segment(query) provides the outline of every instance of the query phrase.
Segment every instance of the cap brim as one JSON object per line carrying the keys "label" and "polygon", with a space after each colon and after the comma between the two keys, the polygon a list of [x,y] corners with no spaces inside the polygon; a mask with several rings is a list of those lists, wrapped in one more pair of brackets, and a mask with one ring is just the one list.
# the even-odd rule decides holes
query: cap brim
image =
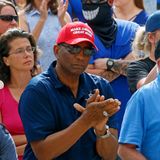
{"label": "cap brim", "polygon": [[77,44],[81,42],[88,42],[92,44],[94,48],[98,51],[98,49],[96,45],[90,40],[85,38],[77,38],[75,39],[70,40],[64,42],[72,45]]}

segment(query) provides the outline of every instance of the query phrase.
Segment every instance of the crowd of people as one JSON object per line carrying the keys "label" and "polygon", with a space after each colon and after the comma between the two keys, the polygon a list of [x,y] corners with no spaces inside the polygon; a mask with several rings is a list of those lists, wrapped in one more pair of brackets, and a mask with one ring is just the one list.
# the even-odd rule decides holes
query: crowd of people
{"label": "crowd of people", "polygon": [[99,160],[103,159],[114,160],[159,160],[160,156],[160,150],[158,146],[159,140],[160,120],[158,115],[160,114],[159,103],[160,93],[159,95],[160,81],[159,73],[160,69],[160,11],[154,11],[151,15],[145,8],[145,1],[141,0],[25,0],[0,0],[0,117],[0,140],[0,159],[13,160],[17,159],[20,160],[52,159],[63,160]]}

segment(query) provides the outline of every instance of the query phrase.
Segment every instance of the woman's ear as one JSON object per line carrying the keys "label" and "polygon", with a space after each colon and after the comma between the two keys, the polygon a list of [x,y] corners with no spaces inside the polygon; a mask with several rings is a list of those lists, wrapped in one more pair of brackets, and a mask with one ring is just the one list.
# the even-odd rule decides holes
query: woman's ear
{"label": "woman's ear", "polygon": [[155,43],[155,34],[153,33],[148,33],[148,39],[150,43]]}
{"label": "woman's ear", "polygon": [[8,57],[3,57],[3,60],[6,66],[9,66],[9,62]]}

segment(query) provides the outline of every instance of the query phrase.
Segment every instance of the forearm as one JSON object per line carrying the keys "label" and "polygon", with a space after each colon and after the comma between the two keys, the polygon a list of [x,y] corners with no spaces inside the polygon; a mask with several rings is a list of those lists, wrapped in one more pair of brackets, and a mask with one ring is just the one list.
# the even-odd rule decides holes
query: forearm
{"label": "forearm", "polygon": [[52,159],[59,156],[66,151],[72,146],[76,143],[76,142],[89,128],[85,121],[80,118],[79,118],[67,128],[59,132],[53,134],[49,136],[43,140],[36,142],[36,141],[31,143],[32,148],[35,154],[39,160],[43,160],[44,159],[49,160],[47,159]]}
{"label": "forearm", "polygon": [[131,148],[126,146],[122,144],[119,145],[118,153],[121,159],[124,160],[147,160],[141,153],[136,150],[136,148]]}
{"label": "forearm", "polygon": [[157,65],[154,66],[154,67],[147,76],[145,80],[144,84],[147,84],[154,80],[157,76]]}
{"label": "forearm", "polygon": [[46,19],[40,18],[32,32],[33,35],[35,40],[38,41],[40,35],[45,24]]}
{"label": "forearm", "polygon": [[62,27],[67,24],[67,23],[72,22],[71,18],[67,12],[66,13],[64,18],[60,18],[59,16],[59,21],[61,25],[61,27]]}
{"label": "forearm", "polygon": [[98,138],[97,141],[96,146],[98,154],[105,160],[115,160],[117,155],[118,143],[118,139],[116,139],[117,135],[117,131],[114,129],[110,129],[110,131],[114,136],[115,137],[111,136],[103,139],[104,138]]}
{"label": "forearm", "polygon": [[116,73],[111,71],[107,71],[106,69],[93,69],[89,68],[85,71],[92,74],[98,75],[106,79],[110,82],[114,80],[118,77],[120,76],[120,75]]}
{"label": "forearm", "polygon": [[24,135],[12,135],[12,137],[14,141],[16,146],[20,146],[26,144],[27,143],[26,136]]}
{"label": "forearm", "polygon": [[133,61],[129,60],[114,60],[114,64],[111,70],[112,71],[120,75],[122,75],[126,76],[127,74],[127,69],[128,65]]}
{"label": "forearm", "polygon": [[24,145],[17,146],[16,149],[18,155],[23,155],[26,145],[27,144],[22,144]]}

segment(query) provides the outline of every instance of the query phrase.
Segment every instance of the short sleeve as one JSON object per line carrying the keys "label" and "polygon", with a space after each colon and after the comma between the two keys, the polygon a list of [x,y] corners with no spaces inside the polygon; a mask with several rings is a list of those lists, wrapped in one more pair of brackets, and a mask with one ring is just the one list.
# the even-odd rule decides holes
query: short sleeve
{"label": "short sleeve", "polygon": [[[143,97],[140,93],[140,91],[134,94],[128,102],[124,116],[123,120],[120,134],[119,139],[119,143],[122,143],[133,144],[139,147],[141,146],[141,143],[143,139],[144,129],[144,110],[143,106],[144,107]],[[134,113],[134,117],[133,115]]]}
{"label": "short sleeve", "polygon": [[37,140],[43,139],[53,132],[54,130],[55,125],[54,120],[54,116],[50,109],[49,109],[51,106],[50,102],[47,96],[46,97],[46,93],[35,90],[33,88],[29,88],[25,90],[20,99],[19,106],[19,112],[25,131],[25,132],[27,139],[29,142]]}

